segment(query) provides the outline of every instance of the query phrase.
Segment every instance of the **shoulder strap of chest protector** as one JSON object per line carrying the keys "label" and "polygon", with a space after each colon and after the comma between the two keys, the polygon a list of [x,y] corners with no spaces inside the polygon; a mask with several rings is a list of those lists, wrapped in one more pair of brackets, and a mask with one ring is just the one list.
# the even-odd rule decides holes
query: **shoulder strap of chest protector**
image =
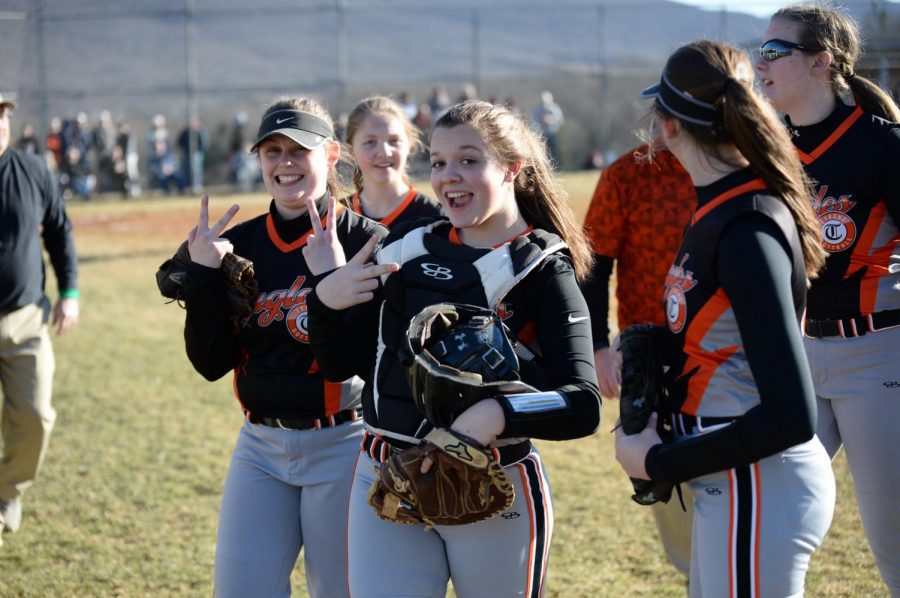
{"label": "shoulder strap of chest protector", "polygon": [[[566,244],[558,236],[542,231],[530,232],[526,243],[517,242],[505,243],[476,260],[473,264],[479,273],[491,309],[496,311],[498,304],[518,282],[524,278],[548,256],[566,248]],[[413,230],[402,237],[379,249],[375,256],[376,262],[380,264],[395,262],[401,266],[411,260],[429,253],[425,246],[425,236],[432,233],[435,227],[448,224],[443,222],[436,222]],[[381,277],[382,285],[391,273]],[[512,248],[515,243],[516,249]]]}

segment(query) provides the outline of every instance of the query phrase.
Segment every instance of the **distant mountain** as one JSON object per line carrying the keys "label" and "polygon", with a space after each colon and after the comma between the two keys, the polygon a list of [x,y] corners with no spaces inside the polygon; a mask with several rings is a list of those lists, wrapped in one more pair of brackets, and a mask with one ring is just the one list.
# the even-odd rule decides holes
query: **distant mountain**
{"label": "distant mountain", "polygon": [[[620,147],[632,142],[631,131],[644,107],[634,100],[640,87],[655,80],[667,55],[679,45],[700,37],[725,39],[749,48],[759,43],[768,21],[740,12],[709,11],[664,0],[493,0],[487,1],[403,0],[43,0],[42,27],[34,20],[34,0],[3,0],[0,22],[0,92],[17,93],[22,101],[15,118],[17,125],[29,119],[41,128],[48,117],[86,110],[92,119],[104,108],[140,124],[157,112],[169,115],[173,129],[182,126],[190,104],[214,129],[224,127],[236,110],[247,110],[252,120],[277,93],[313,93],[325,99],[337,114],[368,93],[407,90],[422,100],[434,84],[444,82],[453,92],[465,82],[476,82],[483,97],[515,95],[528,110],[542,88],[552,89],[570,118],[564,141],[573,160],[598,144]],[[869,1],[850,4],[864,24],[871,10]],[[193,5],[192,19],[186,27],[185,6]],[[194,104],[188,103],[188,85],[193,89]],[[28,19],[17,19],[17,13],[28,13]]]}
{"label": "distant mountain", "polygon": [[[0,62],[0,89],[33,97],[43,90],[49,98],[72,99],[81,103],[107,97],[171,96],[187,86],[187,40],[193,40],[194,88],[199,94],[305,87],[319,88],[343,84],[410,83],[556,76],[561,72],[589,73],[600,68],[618,70],[636,66],[657,66],[675,46],[698,37],[726,38],[741,43],[759,38],[766,21],[740,13],[724,15],[661,0],[607,1],[540,1],[496,0],[484,2],[338,0],[334,2],[268,0],[249,3],[242,0],[194,0],[193,27],[185,27],[183,4],[166,0],[45,0],[41,31],[32,20],[0,20],[0,54],[19,58]],[[8,12],[29,11],[34,4],[28,0],[5,0]],[[38,73],[43,56],[44,78]]]}

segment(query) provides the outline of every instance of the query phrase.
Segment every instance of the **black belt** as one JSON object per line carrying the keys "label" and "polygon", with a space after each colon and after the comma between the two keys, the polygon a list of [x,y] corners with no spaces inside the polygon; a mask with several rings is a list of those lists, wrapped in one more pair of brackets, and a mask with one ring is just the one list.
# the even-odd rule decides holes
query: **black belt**
{"label": "black belt", "polygon": [[311,419],[297,419],[262,417],[248,414],[248,422],[263,425],[270,427],[292,430],[301,430],[318,429],[337,426],[350,421],[354,421],[359,418],[359,413],[355,410],[345,410],[332,415],[321,418]]}
{"label": "black belt", "polygon": [[[403,446],[395,446],[382,437],[366,431],[362,444],[362,450],[370,456],[377,463],[383,463],[396,451],[401,451],[414,445],[397,442]],[[530,454],[533,445],[529,439],[524,441],[491,449],[501,465],[505,466],[522,460]]]}
{"label": "black belt", "polygon": [[806,337],[818,338],[837,337],[850,338],[862,336],[869,332],[875,332],[893,327],[900,326],[900,309],[893,309],[879,312],[865,316],[858,316],[849,318],[830,320],[832,319],[806,319],[804,329]]}

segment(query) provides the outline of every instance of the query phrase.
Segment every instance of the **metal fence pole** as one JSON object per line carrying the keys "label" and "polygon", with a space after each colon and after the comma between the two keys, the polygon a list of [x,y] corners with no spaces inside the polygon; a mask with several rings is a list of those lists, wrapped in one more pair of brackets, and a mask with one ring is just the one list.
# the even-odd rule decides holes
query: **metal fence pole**
{"label": "metal fence pole", "polygon": [[719,32],[719,39],[722,40],[727,39],[727,30],[729,13],[726,5],[722,4],[720,9]]}
{"label": "metal fence pole", "polygon": [[336,20],[336,71],[337,75],[336,86],[336,102],[338,109],[332,111],[338,113],[347,108],[347,89],[349,77],[348,71],[349,67],[348,52],[349,54],[349,45],[347,21],[347,7],[346,0],[335,0]]}
{"label": "metal fence pole", "polygon": [[[182,182],[187,186],[196,187],[198,182],[194,178],[194,170],[193,166],[195,154],[199,151],[199,131],[195,130],[192,124],[199,117],[197,105],[196,65],[195,52],[195,21],[194,0],[185,0],[184,30],[185,36],[185,64],[187,131],[188,141],[187,164],[182,166],[182,172],[186,174],[189,179]],[[180,134],[175,140],[177,144],[180,138]]]}
{"label": "metal fence pole", "polygon": [[37,95],[40,117],[36,130],[42,141],[48,132],[49,120],[46,86],[46,61],[44,41],[44,0],[35,0],[35,9],[34,16],[35,20],[37,75]]}
{"label": "metal fence pole", "polygon": [[598,93],[598,118],[595,144],[597,149],[603,150],[608,141],[609,104],[608,106],[609,92],[608,59],[606,21],[606,9],[605,5],[599,5],[597,9],[596,32],[597,43]]}
{"label": "metal fence pole", "polygon": [[481,57],[482,50],[481,45],[481,35],[480,10],[477,8],[473,8],[471,14],[472,59],[471,68],[471,75],[470,79],[480,93],[481,87],[482,60]]}

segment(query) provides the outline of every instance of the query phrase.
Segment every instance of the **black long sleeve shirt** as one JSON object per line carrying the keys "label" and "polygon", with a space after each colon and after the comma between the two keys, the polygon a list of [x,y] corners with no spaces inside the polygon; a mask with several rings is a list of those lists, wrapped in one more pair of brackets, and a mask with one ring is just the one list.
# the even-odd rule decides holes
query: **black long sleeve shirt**
{"label": "black long sleeve shirt", "polygon": [[77,259],[72,233],[72,225],[66,214],[64,203],[57,191],[55,182],[41,159],[9,147],[0,157],[0,310],[7,310],[25,306],[39,301],[44,295],[46,277],[45,266],[41,250],[41,240],[48,253],[62,296],[78,290]]}
{"label": "black long sleeve shirt", "polygon": [[[704,373],[704,366],[689,358],[684,366],[675,366],[674,389],[682,412],[711,416],[734,416],[736,421],[721,429],[652,447],[644,463],[651,478],[682,482],[701,475],[749,464],[812,438],[816,419],[815,394],[800,331],[799,318],[805,304],[805,274],[796,233],[787,238],[784,227],[763,213],[750,211],[732,217],[723,227],[707,226],[720,234],[711,246],[709,234],[687,232],[685,242],[694,241],[687,249],[708,253],[711,271],[685,258],[686,246],[679,250],[678,262],[684,265],[681,278],[670,272],[670,279],[679,278],[686,288],[698,290],[713,284],[728,303],[737,327],[733,342],[715,341],[743,355],[752,376],[752,387],[746,387],[735,372],[744,368],[739,365]],[[753,175],[741,170],[707,187],[698,188],[701,208],[715,197],[746,182]],[[714,225],[719,216],[727,217],[729,204],[738,209],[742,202],[762,203],[765,198],[751,191],[726,202],[723,210],[716,210],[700,224]],[[688,336],[692,326],[712,322],[708,312],[703,318],[687,319]],[[704,390],[704,381],[718,374],[721,378],[715,391]],[[726,353],[725,348],[716,353],[710,348],[709,363]],[[743,405],[750,407],[743,412],[730,412]],[[703,396],[699,406],[694,399]],[[714,298],[703,307],[706,311]],[[691,390],[694,383],[700,391]]]}
{"label": "black long sleeve shirt", "polygon": [[[530,371],[536,378],[532,379],[523,371],[523,380],[542,390],[555,391],[565,399],[565,408],[525,413],[516,411],[503,396],[497,397],[506,416],[506,427],[500,438],[527,437],[554,440],[577,438],[595,432],[600,420],[600,398],[594,370],[588,310],[567,257],[555,253],[532,270],[503,298],[505,321],[512,336],[539,347],[542,356],[540,366]],[[397,285],[388,280],[385,287],[379,288],[373,300],[347,310],[335,311],[325,306],[313,290],[309,297],[311,347],[327,378],[337,380],[356,374],[367,380],[363,395],[364,414],[368,425],[406,436],[413,436],[420,422],[408,386],[390,388],[385,363],[399,359],[394,355],[384,355],[376,364],[376,347],[384,329],[382,311],[401,302],[389,300]],[[449,246],[445,237],[449,224],[426,237],[426,246],[433,248],[428,258],[437,264],[451,254],[454,266],[473,263],[489,251],[461,245]],[[461,292],[449,292],[443,297],[435,290],[430,299],[460,302]],[[403,230],[392,231],[385,244],[403,235]],[[379,409],[374,407],[375,384],[379,386]],[[388,337],[386,353],[392,353]]]}
{"label": "black long sleeve shirt", "polygon": [[[259,292],[254,311],[238,335],[233,334],[227,313],[226,284],[221,270],[192,263],[185,284],[186,301],[185,340],[187,354],[194,368],[208,380],[215,380],[233,371],[235,392],[243,409],[257,417],[275,417],[299,419],[320,418],[336,413],[359,398],[332,395],[310,349],[307,322],[307,300],[315,281],[301,252],[312,229],[308,213],[288,221],[280,216],[272,202],[268,213],[239,224],[222,234],[233,243],[235,253],[252,260]],[[343,208],[337,215],[336,233],[348,255],[354,255],[373,234],[384,236],[384,227]],[[325,213],[327,207],[323,198],[318,206],[319,213]]]}

